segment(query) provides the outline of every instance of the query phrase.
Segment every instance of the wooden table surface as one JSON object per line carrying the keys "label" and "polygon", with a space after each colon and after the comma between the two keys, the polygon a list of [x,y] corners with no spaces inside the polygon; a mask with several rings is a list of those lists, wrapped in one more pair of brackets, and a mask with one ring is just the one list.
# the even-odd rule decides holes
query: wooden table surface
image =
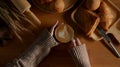
{"label": "wooden table surface", "polygon": [[[42,12],[36,8],[35,9],[33,5],[31,9],[41,21],[42,22],[41,26],[38,30],[30,28],[32,31],[33,29],[34,34],[25,32],[22,36],[23,40],[23,42],[20,41],[16,38],[13,40],[8,43],[10,44],[7,44],[2,47],[0,47],[0,67],[4,67],[5,64],[9,62],[14,58],[18,56],[27,48],[31,45],[31,44],[37,37],[44,28],[48,28],[51,27],[58,19],[60,22],[64,22],[69,24],[73,23],[71,19],[70,20],[70,16],[72,9],[71,10],[64,13],[59,14],[55,13],[57,14],[50,14]],[[74,29],[76,32],[76,36],[78,36],[81,41],[86,44],[88,53],[92,67],[120,67],[120,59],[115,56],[109,49],[108,45],[103,42],[99,41],[95,41],[85,36],[80,30],[81,29],[75,28]],[[65,47],[65,44],[62,44],[58,46],[53,48],[51,51],[51,53],[37,66],[40,67],[76,67],[74,62]],[[120,44],[116,44],[118,45],[115,45],[119,52],[120,54]]]}

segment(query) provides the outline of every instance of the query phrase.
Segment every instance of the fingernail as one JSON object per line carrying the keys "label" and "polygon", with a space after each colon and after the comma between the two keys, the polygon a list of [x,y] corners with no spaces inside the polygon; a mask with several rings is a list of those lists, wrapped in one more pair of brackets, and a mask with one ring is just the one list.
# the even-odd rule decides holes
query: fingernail
{"label": "fingernail", "polygon": [[74,39],[73,38],[72,42],[75,47],[76,45],[76,43]]}

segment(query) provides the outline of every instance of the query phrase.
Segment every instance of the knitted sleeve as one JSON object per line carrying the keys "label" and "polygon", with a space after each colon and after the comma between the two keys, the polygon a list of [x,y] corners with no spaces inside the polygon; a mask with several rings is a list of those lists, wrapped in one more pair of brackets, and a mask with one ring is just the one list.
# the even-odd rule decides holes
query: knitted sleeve
{"label": "knitted sleeve", "polygon": [[87,51],[86,46],[84,43],[83,45],[77,46],[73,48],[69,51],[71,55],[72,56],[75,63],[76,63],[77,67],[91,67],[88,55]]}
{"label": "knitted sleeve", "polygon": [[7,64],[7,67],[35,67],[41,62],[43,58],[47,56],[49,53],[51,48],[57,45],[57,42],[56,41],[50,34],[47,30],[44,30],[44,31],[32,45],[24,52],[23,51],[23,55],[22,53],[21,56],[15,59],[10,63]]}

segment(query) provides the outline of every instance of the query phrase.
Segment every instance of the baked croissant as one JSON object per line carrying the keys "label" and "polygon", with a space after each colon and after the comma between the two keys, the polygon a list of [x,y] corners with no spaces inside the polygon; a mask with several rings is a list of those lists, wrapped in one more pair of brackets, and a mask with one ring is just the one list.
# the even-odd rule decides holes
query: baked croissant
{"label": "baked croissant", "polygon": [[99,9],[98,8],[98,13],[101,19],[100,21],[100,25],[104,30],[108,30],[111,25],[115,20],[117,16],[115,11],[104,1],[102,1]]}
{"label": "baked croissant", "polygon": [[86,8],[93,11],[98,9],[100,5],[101,1],[102,0],[86,0],[84,5],[85,5]]}

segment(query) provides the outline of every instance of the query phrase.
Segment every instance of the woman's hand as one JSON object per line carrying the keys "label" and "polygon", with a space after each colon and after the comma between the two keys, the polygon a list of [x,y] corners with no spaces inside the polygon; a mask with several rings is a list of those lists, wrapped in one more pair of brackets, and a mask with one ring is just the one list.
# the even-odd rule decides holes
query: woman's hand
{"label": "woman's hand", "polygon": [[56,39],[55,35],[55,31],[56,27],[58,27],[60,25],[65,24],[63,23],[59,23],[58,19],[55,24],[49,29],[49,31],[52,37],[53,36],[55,38],[58,43],[61,43]]}
{"label": "woman's hand", "polygon": [[55,28],[59,25],[59,21],[57,19],[57,21],[52,27],[50,30],[51,36],[53,36],[55,32]]}
{"label": "woman's hand", "polygon": [[82,45],[81,40],[80,42],[79,38],[75,37],[70,43],[67,44],[69,45],[67,45],[69,49],[70,49],[77,46]]}

